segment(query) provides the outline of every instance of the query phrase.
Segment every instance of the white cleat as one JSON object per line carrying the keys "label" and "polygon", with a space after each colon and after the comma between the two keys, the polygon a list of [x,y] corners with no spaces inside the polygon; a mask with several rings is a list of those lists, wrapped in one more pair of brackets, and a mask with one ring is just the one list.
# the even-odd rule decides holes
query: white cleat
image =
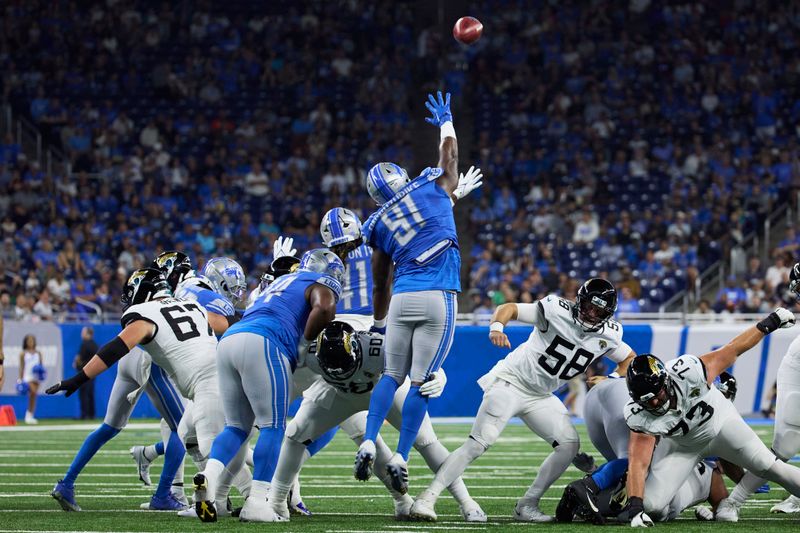
{"label": "white cleat", "polygon": [[410,515],[411,519],[416,520],[435,522],[438,518],[435,509],[436,499],[431,492],[426,490],[415,500],[410,510]]}
{"label": "white cleat", "polygon": [[277,514],[276,514],[265,500],[257,502],[252,498],[247,498],[238,518],[242,522],[284,522],[289,520]]}
{"label": "white cleat", "polygon": [[147,458],[144,452],[145,448],[144,446],[132,446],[129,451],[133,459],[137,464],[137,468],[139,479],[143,482],[145,486],[151,486],[150,467],[152,461]]}
{"label": "white cleat", "polygon": [[719,503],[715,515],[715,520],[722,522],[738,522],[740,506],[728,498],[726,498]]}
{"label": "white cleat", "polygon": [[800,498],[795,497],[797,496],[790,495],[787,499],[775,505],[770,509],[770,513],[785,513],[789,514],[800,513]]}
{"label": "white cleat", "polygon": [[479,505],[473,499],[472,501],[464,504],[461,508],[461,513],[465,521],[468,522],[485,523],[488,521],[488,517]]}
{"label": "white cleat", "polygon": [[286,502],[269,502],[268,504],[273,512],[280,518],[286,521],[289,521],[291,512],[290,508]]}
{"label": "white cleat", "polygon": [[541,523],[551,522],[554,521],[554,517],[541,512],[537,505],[527,504],[521,500],[515,505],[514,514],[514,519],[518,521]]}
{"label": "white cleat", "polygon": [[394,516],[396,521],[409,521],[411,518],[411,510],[414,500],[407,494],[405,495],[400,495],[399,498],[394,500]]}
{"label": "white cleat", "polygon": [[401,494],[406,494],[408,491],[408,465],[401,455],[395,453],[387,463],[386,466],[386,471],[389,476],[391,484],[393,489]]}
{"label": "white cleat", "polygon": [[38,424],[38,419],[35,418],[32,413],[26,411],[25,415],[24,420],[26,424],[34,425]]}
{"label": "white cleat", "polygon": [[355,459],[354,470],[354,477],[360,481],[366,481],[373,475],[373,466],[376,454],[376,447],[374,441],[368,440],[364,440],[360,446]]}
{"label": "white cleat", "polygon": [[709,508],[705,506],[697,506],[694,511],[695,518],[699,521],[714,521],[714,515],[713,511]]}

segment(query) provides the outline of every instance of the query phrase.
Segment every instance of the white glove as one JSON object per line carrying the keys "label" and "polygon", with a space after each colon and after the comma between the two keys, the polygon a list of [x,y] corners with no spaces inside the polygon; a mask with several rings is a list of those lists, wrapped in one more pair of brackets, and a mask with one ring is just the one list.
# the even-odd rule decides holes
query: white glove
{"label": "white glove", "polygon": [[631,527],[650,527],[654,526],[654,523],[650,517],[644,512],[640,512],[633,517],[631,521]]}
{"label": "white glove", "polygon": [[775,312],[778,316],[780,320],[780,328],[788,328],[794,326],[795,322],[795,316],[792,312],[784,308],[780,307],[775,309]]}
{"label": "white glove", "polygon": [[424,383],[420,388],[420,394],[429,398],[437,398],[441,396],[447,381],[446,373],[441,369],[430,374],[429,380]]}
{"label": "white glove", "polygon": [[279,235],[273,244],[273,260],[277,259],[284,256],[294,256],[298,251],[293,247],[293,238],[289,237],[285,238]]}
{"label": "white glove", "polygon": [[460,174],[457,186],[453,193],[456,198],[460,200],[467,196],[471,192],[478,188],[482,185],[482,174],[481,169],[471,166],[466,174]]}

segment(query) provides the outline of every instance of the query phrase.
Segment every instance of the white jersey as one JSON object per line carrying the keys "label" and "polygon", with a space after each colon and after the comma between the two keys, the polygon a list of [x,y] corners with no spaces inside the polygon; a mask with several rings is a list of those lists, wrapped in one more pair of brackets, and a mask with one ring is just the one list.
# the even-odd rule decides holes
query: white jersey
{"label": "white jersey", "polygon": [[719,432],[729,416],[738,414],[730,401],[726,399],[716,387],[708,385],[705,367],[702,361],[695,355],[685,355],[664,363],[666,369],[673,382],[676,399],[675,408],[660,416],[651,413],[632,400],[624,408],[624,414],[628,427],[634,431],[673,439],[681,446],[696,448],[701,448],[708,444]]}
{"label": "white jersey", "polygon": [[173,380],[182,396],[193,401],[196,383],[206,379],[216,379],[216,355],[217,339],[208,323],[205,309],[194,301],[170,298],[165,298],[134,305],[128,308],[123,315],[121,321],[123,327],[136,320],[144,320],[156,326],[155,334],[149,341],[141,343],[142,348],[151,356],[153,362],[161,367]]}
{"label": "white jersey", "polygon": [[800,371],[800,335],[793,340],[788,349],[782,361],[784,363],[795,370]]}
{"label": "white jersey", "polygon": [[620,324],[612,320],[607,321],[599,331],[587,332],[574,320],[572,312],[574,304],[555,295],[549,295],[536,303],[534,329],[528,339],[492,368],[487,376],[504,380],[524,391],[536,395],[550,394],[575,377],[583,373],[594,360],[605,356],[616,362],[624,360],[631,352],[630,347],[622,341],[623,328]]}
{"label": "white jersey", "polygon": [[316,340],[309,345],[307,362],[311,368],[321,376],[324,381],[343,393],[360,394],[368,393],[372,390],[382,374],[384,366],[384,337],[380,334],[365,332],[356,332],[357,337],[360,348],[357,356],[358,360],[356,369],[353,375],[345,379],[341,379],[328,375],[323,369],[319,368],[316,356],[317,345]]}

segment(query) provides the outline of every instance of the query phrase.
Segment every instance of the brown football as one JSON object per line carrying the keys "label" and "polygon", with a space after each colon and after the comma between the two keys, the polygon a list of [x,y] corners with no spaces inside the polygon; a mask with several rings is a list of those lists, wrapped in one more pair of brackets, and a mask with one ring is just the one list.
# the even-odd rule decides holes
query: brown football
{"label": "brown football", "polygon": [[464,44],[471,44],[477,41],[481,37],[483,29],[483,24],[476,18],[470,16],[466,16],[457,20],[453,28],[453,35],[456,40]]}

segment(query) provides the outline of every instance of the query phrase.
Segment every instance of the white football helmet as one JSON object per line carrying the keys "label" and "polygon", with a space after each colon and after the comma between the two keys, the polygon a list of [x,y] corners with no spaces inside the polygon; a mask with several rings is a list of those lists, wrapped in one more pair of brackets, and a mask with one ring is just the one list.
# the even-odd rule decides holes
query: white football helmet
{"label": "white football helmet", "polygon": [[371,168],[367,175],[366,182],[368,192],[377,205],[382,205],[387,202],[404,186],[411,181],[405,169],[393,163],[387,162],[383,162],[375,165]]}
{"label": "white football helmet", "polygon": [[347,243],[356,241],[362,238],[362,227],[361,222],[357,216],[349,209],[337,207],[330,210],[323,217],[320,228],[321,235],[323,244],[328,248]]}

